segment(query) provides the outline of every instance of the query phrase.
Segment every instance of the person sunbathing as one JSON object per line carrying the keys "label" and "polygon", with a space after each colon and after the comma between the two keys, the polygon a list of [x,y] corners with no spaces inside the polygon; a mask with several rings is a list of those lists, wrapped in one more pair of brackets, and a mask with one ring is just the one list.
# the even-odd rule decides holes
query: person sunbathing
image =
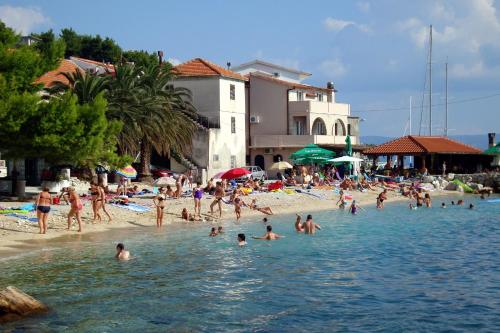
{"label": "person sunbathing", "polygon": [[256,203],[257,199],[255,197],[248,206],[251,209],[256,210],[267,215],[271,215],[275,214],[273,213],[271,208],[267,206],[265,207],[259,207]]}

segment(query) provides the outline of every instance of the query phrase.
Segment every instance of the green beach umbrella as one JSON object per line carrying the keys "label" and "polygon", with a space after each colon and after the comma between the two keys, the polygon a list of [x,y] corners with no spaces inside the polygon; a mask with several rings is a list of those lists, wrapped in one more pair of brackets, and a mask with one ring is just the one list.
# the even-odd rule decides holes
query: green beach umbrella
{"label": "green beach umbrella", "polygon": [[491,147],[487,149],[483,152],[484,154],[493,155],[500,155],[500,143],[495,144],[497,145]]}
{"label": "green beach umbrella", "polygon": [[320,147],[314,144],[310,144],[305,147],[291,154],[290,158],[296,163],[319,162],[323,162],[334,157],[335,153],[334,152]]}

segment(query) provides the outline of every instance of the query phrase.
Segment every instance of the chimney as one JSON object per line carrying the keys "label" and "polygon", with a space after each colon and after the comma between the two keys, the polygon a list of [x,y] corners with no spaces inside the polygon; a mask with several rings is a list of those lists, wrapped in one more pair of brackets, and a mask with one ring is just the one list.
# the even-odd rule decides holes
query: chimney
{"label": "chimney", "polygon": [[227,62],[226,65],[227,65],[227,69],[230,70],[231,66],[231,62]]}
{"label": "chimney", "polygon": [[161,65],[163,61],[163,51],[159,50],[161,51],[157,51],[158,56],[159,60],[159,64]]}
{"label": "chimney", "polygon": [[488,147],[492,147],[496,145],[496,133],[488,133]]}

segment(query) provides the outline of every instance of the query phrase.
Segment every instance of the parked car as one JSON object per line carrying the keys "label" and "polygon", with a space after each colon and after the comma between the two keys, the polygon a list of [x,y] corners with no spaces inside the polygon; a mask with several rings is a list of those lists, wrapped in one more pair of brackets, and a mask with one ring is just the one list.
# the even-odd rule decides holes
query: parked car
{"label": "parked car", "polygon": [[255,180],[265,180],[267,179],[267,175],[266,171],[262,170],[259,166],[245,166],[244,168],[251,172],[250,173],[248,176],[247,176],[237,179],[237,181],[244,181],[250,177],[250,176]]}

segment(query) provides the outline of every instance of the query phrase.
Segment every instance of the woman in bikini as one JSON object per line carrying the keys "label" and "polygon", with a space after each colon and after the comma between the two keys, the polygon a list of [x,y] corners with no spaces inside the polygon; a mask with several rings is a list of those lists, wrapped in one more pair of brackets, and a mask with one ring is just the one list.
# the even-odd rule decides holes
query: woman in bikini
{"label": "woman in bikini", "polygon": [[221,182],[217,182],[215,192],[215,198],[211,205],[210,206],[210,214],[214,215],[213,207],[216,205],[218,205],[219,213],[219,217],[223,216],[222,215],[222,207],[221,202],[224,195],[225,194]]}
{"label": "woman in bikini", "polygon": [[91,183],[90,193],[91,195],[91,201],[93,213],[93,223],[95,223],[97,219],[100,223],[102,221],[101,216],[99,213],[99,202],[103,200],[100,197],[100,193],[97,184],[93,183]]}
{"label": "woman in bikini", "polygon": [[267,215],[273,215],[272,209],[268,206],[264,207],[259,207],[256,203],[257,199],[255,198],[251,201],[250,205],[248,205],[250,209],[256,210]]}
{"label": "woman in bikini", "polygon": [[201,200],[203,196],[203,190],[200,186],[200,183],[198,183],[197,182],[196,187],[193,192],[194,204],[194,215],[200,217],[201,215]]}
{"label": "woman in bikini", "polygon": [[48,187],[44,187],[42,191],[37,198],[36,203],[36,209],[39,226],[40,229],[39,234],[45,234],[48,228],[47,220],[50,211],[51,197]]}
{"label": "woman in bikini", "polygon": [[71,208],[68,214],[68,226],[67,230],[70,230],[72,224],[72,220],[73,216],[75,216],[77,220],[79,227],[78,232],[82,232],[81,211],[83,209],[83,205],[80,198],[76,192],[74,188],[69,188],[69,200],[71,207]]}
{"label": "woman in bikini", "polygon": [[296,215],[295,228],[297,232],[302,232],[304,231],[303,224],[301,222],[301,216],[297,214]]}
{"label": "woman in bikini", "polygon": [[345,209],[346,203],[346,199],[343,190],[341,189],[339,193],[339,201],[338,199],[337,204],[339,208],[340,209]]}
{"label": "woman in bikini", "polygon": [[428,193],[426,193],[424,197],[424,201],[427,208],[430,208],[432,204],[430,194]]}
{"label": "woman in bikini", "polygon": [[163,222],[164,210],[164,209],[166,205],[166,196],[163,189],[161,188],[158,195],[153,199],[154,205],[155,205],[157,209],[157,213],[156,220],[157,227],[161,227]]}
{"label": "woman in bikini", "polygon": [[106,193],[105,189],[102,185],[98,185],[97,188],[99,192],[99,195],[102,200],[99,203],[100,207],[98,208],[102,208],[104,212],[107,216],[109,220],[110,223],[112,219],[111,216],[106,209],[106,204],[107,200],[106,197]]}

